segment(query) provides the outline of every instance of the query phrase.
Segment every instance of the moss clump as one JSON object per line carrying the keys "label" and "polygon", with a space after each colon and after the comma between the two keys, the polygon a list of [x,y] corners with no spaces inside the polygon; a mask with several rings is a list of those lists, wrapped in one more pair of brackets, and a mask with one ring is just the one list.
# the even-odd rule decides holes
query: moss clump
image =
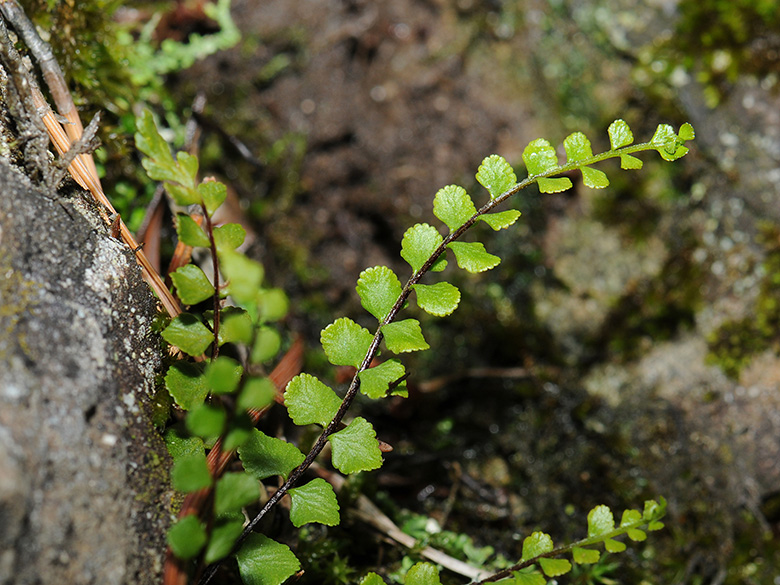
{"label": "moss clump", "polygon": [[751,360],[754,355],[769,350],[780,352],[780,226],[766,224],[761,228],[760,241],[766,249],[766,257],[762,265],[764,276],[760,284],[760,291],[754,306],[747,317],[737,320],[727,321],[709,335],[708,340],[710,362],[716,364],[730,377],[738,378],[741,371]]}

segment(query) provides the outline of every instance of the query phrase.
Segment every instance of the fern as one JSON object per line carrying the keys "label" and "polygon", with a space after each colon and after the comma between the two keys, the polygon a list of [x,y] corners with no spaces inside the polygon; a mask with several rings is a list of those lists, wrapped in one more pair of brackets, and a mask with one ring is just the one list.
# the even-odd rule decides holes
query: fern
{"label": "fern", "polygon": [[[567,161],[561,165],[551,144],[542,138],[529,143],[522,155],[529,175],[519,183],[512,167],[498,154],[483,159],[475,178],[487,190],[488,199],[479,207],[463,187],[451,184],[437,191],[432,210],[445,229],[422,223],[410,227],[402,237],[400,254],[412,271],[405,283],[386,265],[362,271],[355,287],[363,307],[377,322],[373,332],[342,316],[322,330],[320,342],[327,361],[336,366],[352,366],[357,370],[343,399],[321,380],[305,372],[292,379],[284,394],[284,403],[295,425],[320,425],[324,429],[306,455],[295,446],[251,428],[243,411],[265,409],[275,397],[269,379],[249,374],[253,366],[273,358],[281,345],[278,333],[268,325],[286,313],[286,299],[281,291],[264,289],[262,265],[235,251],[244,239],[243,229],[233,224],[214,228],[210,219],[225,197],[225,186],[212,181],[196,182],[197,160],[182,152],[174,159],[147,112],[138,121],[137,146],[149,157],[143,163],[152,179],[160,180],[179,205],[199,205],[205,217],[205,230],[185,214],[178,217],[177,232],[182,243],[210,249],[215,273],[227,279],[224,288],[210,281],[199,267],[182,266],[172,277],[179,298],[188,305],[214,298],[211,314],[182,313],[165,328],[162,338],[197,359],[211,346],[213,356],[206,364],[183,361],[172,364],[164,381],[177,405],[187,411],[188,449],[178,435],[171,436],[175,461],[171,477],[176,488],[189,493],[211,486],[215,490],[213,527],[189,515],[174,525],[168,539],[175,554],[184,559],[203,554],[204,563],[212,563],[234,552],[244,582],[279,585],[301,568],[290,548],[252,531],[261,519],[287,494],[291,501],[291,520],[296,527],[312,522],[335,526],[340,520],[338,502],[330,484],[320,479],[298,486],[301,477],[327,444],[331,445],[333,466],[346,475],[380,468],[383,456],[372,425],[360,416],[346,424],[342,421],[359,391],[373,400],[405,392],[405,367],[395,357],[370,368],[381,348],[395,355],[429,349],[419,320],[399,317],[413,293],[420,309],[438,318],[455,312],[461,297],[458,288],[445,280],[424,285],[421,281],[428,272],[440,272],[447,267],[449,252],[459,268],[475,274],[494,268],[502,261],[480,242],[459,241],[465,232],[479,220],[496,230],[508,228],[520,218],[519,211],[494,211],[502,202],[535,183],[542,193],[557,193],[573,187],[565,173],[578,170],[589,188],[604,188],[610,184],[606,174],[592,165],[617,157],[624,169],[641,169],[642,161],[635,154],[655,149],[665,161],[673,161],[687,154],[685,143],[695,137],[692,127],[685,123],[676,134],[670,126],[660,124],[650,142],[635,144],[627,123],[618,119],[609,126],[610,151],[595,155],[585,134],[575,133],[563,140]],[[611,553],[625,550],[622,534],[635,541],[645,540],[645,530],[659,530],[666,502],[647,501],[643,511],[625,510],[617,528],[607,506],[597,506],[588,515],[588,537],[575,543],[555,549],[551,537],[538,531],[525,539],[521,561],[486,580],[538,585],[570,571],[573,563],[593,563],[599,559],[598,544]],[[206,465],[204,446],[219,437],[224,450],[237,449],[245,471],[212,478]],[[282,482],[255,518],[241,531],[238,511],[258,497],[258,482],[278,475]],[[429,564],[417,564],[406,574],[405,584],[439,584],[438,571]],[[233,359],[217,355],[224,343],[246,344],[250,355],[247,369]],[[239,306],[222,310],[221,299],[228,293]],[[361,583],[371,585],[384,582],[372,573]],[[230,408],[222,407],[219,397],[234,395]],[[208,582],[215,570],[211,567],[200,582]],[[572,561],[556,557],[570,553]]]}

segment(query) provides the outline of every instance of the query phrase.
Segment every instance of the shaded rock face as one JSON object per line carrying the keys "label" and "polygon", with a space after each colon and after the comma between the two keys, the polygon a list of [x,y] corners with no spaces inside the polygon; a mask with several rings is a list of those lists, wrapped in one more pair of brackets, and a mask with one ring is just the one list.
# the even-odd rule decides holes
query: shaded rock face
{"label": "shaded rock face", "polygon": [[131,254],[124,245],[109,236],[96,211],[80,193],[66,199],[56,199],[33,186],[22,174],[0,159],[0,413],[0,583],[58,583],[87,584],[153,583],[160,579],[169,497],[164,446],[149,422],[146,410],[160,363],[159,345],[150,328],[156,305]]}

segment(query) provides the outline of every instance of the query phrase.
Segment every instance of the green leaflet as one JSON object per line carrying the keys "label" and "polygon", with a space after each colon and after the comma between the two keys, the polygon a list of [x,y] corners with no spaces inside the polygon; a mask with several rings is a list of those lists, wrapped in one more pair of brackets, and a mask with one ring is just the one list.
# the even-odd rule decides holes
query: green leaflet
{"label": "green leaflet", "polygon": [[176,346],[189,355],[197,356],[203,353],[212,342],[214,338],[213,333],[193,315],[188,313],[182,313],[174,319],[171,322],[162,333],[162,337],[170,344]]}
{"label": "green leaflet", "polygon": [[244,384],[237,401],[237,407],[242,410],[256,409],[259,410],[269,406],[273,401],[276,393],[276,389],[272,381],[268,378],[264,378],[250,377]]}
{"label": "green leaflet", "polygon": [[339,318],[321,332],[321,343],[327,357],[331,364],[358,367],[360,366],[373,340],[373,335],[367,330],[348,318]]}
{"label": "green leaflet", "polygon": [[406,319],[406,320],[385,324],[381,328],[387,348],[394,353],[402,353],[429,349],[430,347],[423,337],[419,322],[414,319]]}
{"label": "green leaflet", "polygon": [[513,581],[514,585],[546,585],[546,580],[541,573],[533,569],[528,569],[514,572]]}
{"label": "green leaflet", "polygon": [[166,387],[178,406],[184,410],[189,410],[195,406],[203,403],[209,392],[209,388],[203,375],[203,365],[180,360],[170,366],[165,378]]}
{"label": "green leaflet", "polygon": [[184,305],[193,305],[213,296],[214,292],[214,288],[201,268],[193,264],[188,264],[181,267],[171,274],[171,279],[177,290],[177,294]]}
{"label": "green leaflet", "polygon": [[247,344],[251,343],[253,330],[251,318],[247,312],[242,308],[229,306],[222,309],[218,337],[220,346],[226,343],[240,343]]}
{"label": "green leaflet", "polygon": [[512,168],[503,157],[494,154],[485,158],[482,162],[476,175],[476,179],[489,191],[491,199],[495,198],[514,187],[517,182],[517,178]]}
{"label": "green leaflet", "polygon": [[286,545],[277,542],[261,534],[254,533],[249,536],[236,554],[240,575],[245,585],[280,585],[300,569],[300,562]]}
{"label": "green leaflet", "polygon": [[178,153],[177,160],[174,160],[169,147],[158,131],[151,112],[144,110],[140,117],[136,118],[136,130],[135,139],[137,148],[148,157],[142,160],[142,165],[151,179],[158,181],[168,181],[178,183],[186,188],[181,194],[177,193],[183,201],[176,200],[181,205],[188,205],[200,202],[194,190],[198,166],[197,158],[191,156],[186,153]]}
{"label": "green leaflet", "polygon": [[171,481],[174,489],[186,493],[193,492],[210,486],[212,481],[204,452],[201,450],[196,453],[180,457],[175,461],[171,471]]}
{"label": "green leaflet", "polygon": [[186,427],[192,434],[200,437],[206,439],[216,438],[221,434],[225,426],[227,419],[227,414],[223,409],[209,404],[200,404],[190,410],[189,414],[185,420]]}
{"label": "green leaflet", "polygon": [[[443,238],[436,228],[427,224],[416,224],[407,230],[404,234],[402,241],[401,257],[412,267],[413,272],[418,272],[442,242]],[[446,260],[440,258],[434,265],[431,270],[435,272],[443,270],[446,266]]]}
{"label": "green leaflet", "polygon": [[264,276],[264,270],[261,264],[235,251],[223,251],[219,256],[220,270],[228,282],[228,291],[238,302],[246,303],[255,301]]}
{"label": "green leaflet", "polygon": [[490,226],[495,231],[506,228],[514,224],[521,215],[520,211],[512,209],[506,211],[481,215],[479,219]]}
{"label": "green leaflet", "polygon": [[204,563],[209,564],[215,562],[227,556],[231,551],[236,541],[242,532],[244,519],[243,514],[238,513],[224,516],[215,521],[204,557]]}
{"label": "green leaflet", "polygon": [[499,264],[501,260],[498,256],[493,255],[487,252],[483,244],[479,242],[451,242],[448,246],[454,253],[459,267],[471,273],[479,273],[493,268]]}
{"label": "green leaflet", "polygon": [[371,572],[364,576],[359,585],[386,585],[385,581],[376,573]]}
{"label": "green leaflet", "polygon": [[[405,368],[399,361],[390,359],[377,366],[365,370],[359,373],[360,385],[360,391],[367,396],[371,398],[376,399],[386,396],[391,384],[401,379],[405,373]],[[405,387],[405,381],[402,381],[397,387]]]}
{"label": "green leaflet", "polygon": [[430,314],[437,316],[445,316],[450,314],[455,311],[459,303],[461,296],[460,292],[456,286],[446,282],[441,282],[431,285],[416,284],[412,286],[416,293],[418,306]]}
{"label": "green leaflet", "polygon": [[538,556],[544,554],[553,550],[553,542],[551,538],[548,534],[540,532],[535,532],[524,539],[522,550],[522,561],[526,561]]}
{"label": "green leaflet", "polygon": [[[528,170],[529,176],[539,175],[552,170],[558,166],[555,150],[547,140],[541,138],[535,140],[528,144],[524,151],[522,156]],[[554,193],[563,191],[572,187],[571,181],[567,178],[540,178],[537,182],[541,193]]]}
{"label": "green leaflet", "polygon": [[574,547],[572,551],[574,562],[578,564],[592,564],[597,563],[600,557],[600,552],[595,549],[589,549],[578,547]]}
{"label": "green leaflet", "polygon": [[206,179],[197,186],[197,191],[206,210],[210,217],[212,216],[217,209],[224,201],[227,194],[226,187],[223,183]]}
{"label": "green leaflet", "polygon": [[300,465],[304,459],[304,454],[292,444],[280,439],[270,437],[255,428],[250,437],[237,451],[246,471],[257,480],[261,480],[278,475],[286,479],[291,471]]}
{"label": "green leaflet", "polygon": [[181,425],[176,425],[168,429],[165,434],[166,448],[174,461],[182,457],[204,452],[204,442],[198,437],[193,437],[184,431]]}
{"label": "green leaflet", "polygon": [[177,214],[177,233],[179,240],[188,245],[194,247],[210,247],[210,241],[207,234],[203,230],[195,221],[191,216],[184,214]]}
{"label": "green leaflet", "polygon": [[236,223],[230,223],[214,228],[213,232],[215,243],[218,253],[229,251],[233,251],[244,242],[246,235],[245,229],[240,225]]}
{"label": "green leaflet", "polygon": [[356,289],[361,300],[362,306],[370,313],[380,321],[384,320],[401,294],[402,288],[400,281],[393,271],[385,266],[375,266],[361,272]]}
{"label": "green leaflet", "polygon": [[268,322],[278,321],[284,317],[287,313],[289,305],[289,301],[286,294],[280,289],[276,288],[263,290],[259,293],[257,298],[258,318],[263,321]]}
{"label": "green leaflet", "polygon": [[313,376],[303,373],[293,378],[288,385],[284,395],[287,410],[296,425],[318,424],[325,426],[333,419],[341,405],[341,400],[332,389]]}
{"label": "green leaflet", "polygon": [[608,552],[613,553],[617,553],[622,552],[626,550],[626,544],[622,542],[612,539],[608,539],[604,541],[605,548]]}
{"label": "green leaflet", "polygon": [[213,393],[218,394],[224,394],[234,392],[237,388],[243,373],[243,367],[235,360],[231,358],[223,356],[219,356],[207,365],[205,371],[205,378]]}
{"label": "green leaflet", "polygon": [[434,565],[430,563],[417,563],[408,571],[404,579],[404,585],[440,585],[439,572],[438,568]]}
{"label": "green leaflet", "polygon": [[244,472],[227,472],[216,483],[214,499],[214,511],[215,515],[220,516],[232,512],[240,512],[242,508],[258,500],[260,495],[259,485],[256,479]]}
{"label": "green leaflet", "polygon": [[[659,124],[651,140],[651,142],[664,160],[672,162],[685,155],[689,149],[683,145],[685,140],[694,138],[694,134],[692,126],[686,122],[680,129],[680,136],[678,137],[671,126],[664,124]],[[691,138],[682,138],[686,136]]]}
{"label": "green leaflet", "polygon": [[[564,146],[567,156],[567,163],[576,163],[593,157],[591,144],[587,137],[581,132],[577,132],[568,136],[564,141]],[[603,188],[609,185],[606,174],[599,170],[588,167],[581,167],[584,182],[586,186],[593,188]]]}
{"label": "green leaflet", "polygon": [[181,519],[172,526],[167,535],[167,541],[173,552],[178,558],[186,560],[191,558],[198,554],[206,544],[207,536],[205,527],[195,515],[188,515]]}
{"label": "green leaflet", "polygon": [[614,519],[611,510],[606,505],[599,505],[592,509],[588,515],[588,537],[597,537],[610,532],[614,529]]}
{"label": "green leaflet", "polygon": [[291,497],[291,505],[290,518],[292,523],[297,527],[314,522],[332,526],[338,525],[340,521],[339,505],[332,486],[322,478],[317,478],[302,486],[293,488],[288,491]]}
{"label": "green leaflet", "polygon": [[630,145],[634,139],[632,132],[626,122],[620,118],[611,123],[608,129],[608,133],[610,141],[611,149],[614,150],[624,146]]}
{"label": "green leaflet", "polygon": [[223,438],[223,449],[226,451],[232,451],[243,445],[251,437],[251,432],[254,427],[252,420],[246,412],[241,412],[234,415],[228,422],[228,426]]}
{"label": "green leaflet", "polygon": [[572,567],[571,563],[565,559],[551,559],[543,558],[539,560],[539,564],[544,574],[551,578],[563,575],[571,571]]}
{"label": "green leaflet", "polygon": [[454,231],[464,224],[478,212],[471,198],[463,187],[455,185],[449,185],[440,189],[435,196],[433,204],[433,211],[435,216],[448,226],[450,231]]}
{"label": "green leaflet", "polygon": [[382,457],[375,431],[370,423],[361,417],[357,417],[345,428],[327,437],[332,447],[332,464],[340,471],[345,474],[350,474],[362,471],[367,471],[379,468],[382,464]]}
{"label": "green leaflet", "polygon": [[643,161],[637,158],[630,155],[620,155],[621,164],[621,168],[628,170],[637,170],[643,168]]}
{"label": "green leaflet", "polygon": [[262,326],[258,328],[250,356],[250,361],[254,364],[260,364],[276,356],[281,346],[281,338],[278,332],[273,328],[266,326]]}

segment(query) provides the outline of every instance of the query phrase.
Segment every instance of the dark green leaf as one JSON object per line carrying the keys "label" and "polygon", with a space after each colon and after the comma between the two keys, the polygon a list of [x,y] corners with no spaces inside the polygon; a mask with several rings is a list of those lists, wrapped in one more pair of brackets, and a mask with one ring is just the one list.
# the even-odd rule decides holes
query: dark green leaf
{"label": "dark green leaf", "polygon": [[[402,245],[401,256],[412,268],[414,272],[418,272],[425,263],[442,242],[443,238],[436,228],[428,224],[416,224],[407,230],[404,235],[402,241]],[[443,269],[447,262],[444,262],[439,270]]]}
{"label": "dark green leaf", "polygon": [[281,338],[278,332],[271,327],[266,326],[262,326],[257,329],[255,341],[253,345],[250,360],[252,364],[260,364],[275,357],[278,353],[281,346]]}
{"label": "dark green leaf", "polygon": [[284,395],[289,415],[297,425],[318,424],[325,426],[333,419],[341,404],[341,400],[332,389],[313,376],[303,373],[292,379],[288,385]]}
{"label": "dark green leaf", "polygon": [[227,472],[216,483],[214,499],[214,513],[218,516],[232,512],[239,512],[244,507],[258,500],[260,494],[258,482],[255,478],[243,472]]}
{"label": "dark green leaf", "polygon": [[517,182],[517,178],[512,168],[503,157],[494,154],[485,158],[482,162],[476,175],[476,179],[489,191],[491,199],[494,199],[503,193],[514,187]]}
{"label": "dark green leaf", "polygon": [[235,360],[231,358],[223,356],[219,356],[208,364],[205,370],[206,381],[214,394],[224,394],[234,392],[239,385],[243,372],[243,367]]}
{"label": "dark green leaf", "polygon": [[514,224],[521,215],[520,211],[512,209],[509,210],[495,213],[485,214],[479,217],[480,220],[486,223],[495,231],[506,228]]}
{"label": "dark green leaf", "polygon": [[448,246],[454,253],[459,267],[471,273],[479,273],[493,268],[499,264],[501,260],[498,256],[493,255],[487,252],[483,244],[479,242],[451,242]]}
{"label": "dark green leaf", "polygon": [[360,297],[362,306],[370,313],[380,321],[386,317],[401,294],[402,288],[400,281],[393,271],[385,266],[375,266],[361,272],[356,289]]}
{"label": "dark green leaf", "polygon": [[206,439],[217,437],[221,434],[226,422],[227,416],[223,409],[207,404],[202,404],[192,408],[185,421],[188,430],[193,434]]}
{"label": "dark green leaf", "polygon": [[229,223],[224,225],[214,228],[213,232],[216,248],[219,253],[226,251],[232,251],[239,247],[244,242],[246,235],[245,229],[240,225],[236,223]]}
{"label": "dark green leaf", "polygon": [[188,264],[181,267],[171,274],[171,279],[177,290],[177,294],[184,305],[193,305],[213,296],[214,292],[214,288],[200,267],[192,264]]}
{"label": "dark green leaf", "polygon": [[454,312],[458,305],[461,297],[460,292],[455,286],[445,282],[442,282],[431,285],[416,284],[412,286],[416,293],[418,306],[430,314],[437,316],[445,316]]}
{"label": "dark green leaf", "polygon": [[208,565],[224,558],[229,554],[243,530],[243,524],[244,518],[242,514],[238,514],[228,515],[215,521],[204,557],[204,562]]}
{"label": "dark green leaf", "polygon": [[[404,366],[396,360],[388,360],[377,366],[364,370],[359,374],[360,382],[360,391],[368,397],[376,399],[386,396],[391,383],[397,382],[405,373]],[[398,386],[405,386],[405,381],[402,381]]]}
{"label": "dark green leaf", "polygon": [[414,319],[407,319],[405,320],[386,324],[381,328],[387,348],[394,353],[402,353],[429,349],[430,347],[423,337],[419,322]]}
{"label": "dark green leaf", "polygon": [[222,183],[212,180],[205,180],[198,185],[197,190],[206,208],[207,213],[212,216],[216,210],[224,201],[227,195],[226,186]]}
{"label": "dark green leaf", "polygon": [[203,230],[195,221],[191,216],[184,214],[178,214],[177,219],[177,233],[180,241],[192,247],[210,247],[210,241],[207,234]]}
{"label": "dark green leaf", "polygon": [[471,198],[463,187],[455,185],[449,185],[439,190],[434,198],[433,207],[434,215],[448,226],[451,231],[454,231],[475,215],[477,211]]}
{"label": "dark green leaf", "polygon": [[171,322],[162,333],[162,337],[170,344],[176,346],[184,352],[190,355],[195,356],[202,354],[214,339],[213,334],[210,330],[193,315],[188,313],[182,313],[174,319]]}
{"label": "dark green leaf", "polygon": [[245,585],[280,585],[300,569],[300,562],[286,545],[276,542],[261,534],[254,533],[249,536],[236,554],[241,579]]}
{"label": "dark green leaf", "polygon": [[238,408],[242,410],[256,409],[260,410],[270,405],[274,400],[276,389],[272,381],[268,378],[262,378],[252,377],[245,381],[237,402]]}
{"label": "dark green leaf", "polygon": [[286,479],[291,471],[300,465],[304,459],[304,454],[292,444],[277,438],[270,437],[255,429],[247,442],[238,449],[238,453],[246,471],[256,479],[261,480],[274,476],[279,475]]}
{"label": "dark green leaf", "polygon": [[184,410],[189,410],[195,406],[202,404],[208,394],[209,389],[203,374],[203,366],[185,361],[178,361],[171,365],[165,377],[165,383],[167,388],[177,405]]}
{"label": "dark green leaf", "polygon": [[632,133],[627,123],[621,119],[619,119],[612,122],[608,129],[611,147],[612,150],[629,145],[633,142],[634,138]]}
{"label": "dark green leaf", "polygon": [[332,486],[322,478],[316,478],[302,486],[290,489],[291,502],[290,519],[295,526],[299,527],[305,524],[314,522],[335,527],[340,522],[339,505]]}
{"label": "dark green leaf", "polygon": [[170,529],[167,536],[167,541],[173,552],[178,558],[186,560],[196,556],[205,545],[207,540],[207,536],[205,527],[195,515],[188,515],[181,519],[175,524]]}
{"label": "dark green leaf", "polygon": [[175,461],[182,457],[203,453],[204,447],[203,440],[198,437],[193,437],[178,424],[166,430],[165,435],[166,446],[170,455]]}
{"label": "dark green leaf", "polygon": [[367,330],[348,318],[340,318],[321,331],[321,343],[330,364],[359,367],[364,359],[374,336]]}
{"label": "dark green leaf", "polygon": [[349,474],[376,469],[382,466],[382,457],[375,431],[369,422],[358,416],[347,427],[338,432],[333,434],[328,437],[332,447],[332,464],[340,471],[345,474]]}
{"label": "dark green leaf", "polygon": [[171,481],[174,489],[186,493],[193,492],[210,486],[212,481],[204,452],[202,450],[193,454],[181,457],[176,460],[171,470]]}
{"label": "dark green leaf", "polygon": [[237,414],[229,421],[228,428],[224,436],[222,446],[224,451],[233,451],[242,445],[250,438],[252,429],[254,428],[254,423],[246,412]]}

